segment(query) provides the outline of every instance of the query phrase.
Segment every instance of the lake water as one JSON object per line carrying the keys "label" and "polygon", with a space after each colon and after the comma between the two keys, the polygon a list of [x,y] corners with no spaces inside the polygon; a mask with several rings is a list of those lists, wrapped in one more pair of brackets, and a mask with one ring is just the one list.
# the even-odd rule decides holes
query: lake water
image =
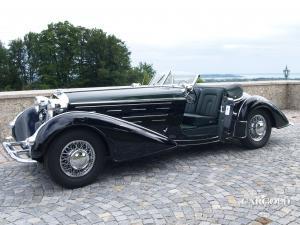
{"label": "lake water", "polygon": [[[205,74],[201,75],[201,78],[207,82],[211,82],[230,81],[244,81],[263,80],[284,80],[285,78],[283,74],[284,73],[256,73],[254,74]],[[288,80],[300,80],[300,73],[291,73],[289,76]]]}

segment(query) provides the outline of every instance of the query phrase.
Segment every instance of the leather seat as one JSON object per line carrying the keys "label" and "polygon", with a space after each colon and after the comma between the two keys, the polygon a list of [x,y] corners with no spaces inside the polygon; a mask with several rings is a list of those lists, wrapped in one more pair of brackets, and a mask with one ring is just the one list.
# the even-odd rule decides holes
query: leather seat
{"label": "leather seat", "polygon": [[199,100],[201,94],[202,88],[196,87],[195,87],[193,91],[194,92],[191,92],[187,98],[191,99],[190,100],[194,99],[194,101],[187,101],[185,108],[185,113],[195,114],[194,113],[196,112],[197,104]]}
{"label": "leather seat", "polygon": [[195,127],[217,124],[218,120],[219,111],[224,91],[224,89],[222,88],[202,88],[201,91],[197,101],[195,101],[195,105],[188,105],[190,103],[187,103],[187,106],[186,110],[184,114],[183,124],[185,124],[191,126],[197,126]]}

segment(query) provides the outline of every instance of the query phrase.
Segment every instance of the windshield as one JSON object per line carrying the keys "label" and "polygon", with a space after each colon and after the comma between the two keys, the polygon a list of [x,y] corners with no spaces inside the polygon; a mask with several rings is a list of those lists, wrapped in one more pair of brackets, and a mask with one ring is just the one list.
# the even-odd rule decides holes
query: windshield
{"label": "windshield", "polygon": [[198,75],[182,74],[173,74],[169,73],[168,75],[157,75],[150,81],[149,85],[166,85],[183,86],[194,85],[197,81]]}
{"label": "windshield", "polygon": [[155,75],[151,80],[149,83],[149,85],[157,85],[162,84],[166,75]]}

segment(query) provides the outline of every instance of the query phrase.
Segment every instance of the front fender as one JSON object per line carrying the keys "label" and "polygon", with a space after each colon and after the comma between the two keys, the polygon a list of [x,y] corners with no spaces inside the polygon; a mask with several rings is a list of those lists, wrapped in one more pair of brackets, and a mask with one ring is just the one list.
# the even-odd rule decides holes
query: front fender
{"label": "front fender", "polygon": [[16,141],[23,141],[27,138],[34,134],[36,130],[36,126],[38,125],[38,121],[39,121],[38,115],[34,107],[29,107],[22,112],[11,122],[12,134],[12,135]]}
{"label": "front fender", "polygon": [[46,153],[47,147],[51,140],[55,140],[58,134],[72,128],[81,128],[86,127],[92,129],[99,134],[106,143],[111,157],[116,161],[120,161],[128,159],[135,158],[155,153],[169,148],[176,147],[176,143],[165,136],[156,132],[130,122],[113,117],[102,114],[89,112],[77,111],[72,111],[61,114],[54,117],[42,125],[35,133],[35,140],[31,150],[31,154],[33,159],[41,158]]}
{"label": "front fender", "polygon": [[263,109],[267,111],[270,115],[271,116],[272,126],[277,128],[281,128],[285,127],[289,125],[289,121],[288,120],[281,110],[276,106],[266,99],[260,96],[251,96],[244,101],[239,110],[238,115],[238,121],[247,121],[248,114],[254,109]]}

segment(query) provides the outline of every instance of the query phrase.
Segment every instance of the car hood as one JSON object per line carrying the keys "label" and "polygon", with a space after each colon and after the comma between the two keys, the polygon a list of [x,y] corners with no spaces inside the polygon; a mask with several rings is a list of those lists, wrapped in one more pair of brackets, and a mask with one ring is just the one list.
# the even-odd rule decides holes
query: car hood
{"label": "car hood", "polygon": [[180,88],[172,87],[161,87],[145,86],[133,87],[118,87],[102,88],[84,89],[65,91],[64,92],[67,96],[69,100],[69,104],[82,104],[102,102],[123,101],[147,100],[180,98],[184,97],[184,89]]}

